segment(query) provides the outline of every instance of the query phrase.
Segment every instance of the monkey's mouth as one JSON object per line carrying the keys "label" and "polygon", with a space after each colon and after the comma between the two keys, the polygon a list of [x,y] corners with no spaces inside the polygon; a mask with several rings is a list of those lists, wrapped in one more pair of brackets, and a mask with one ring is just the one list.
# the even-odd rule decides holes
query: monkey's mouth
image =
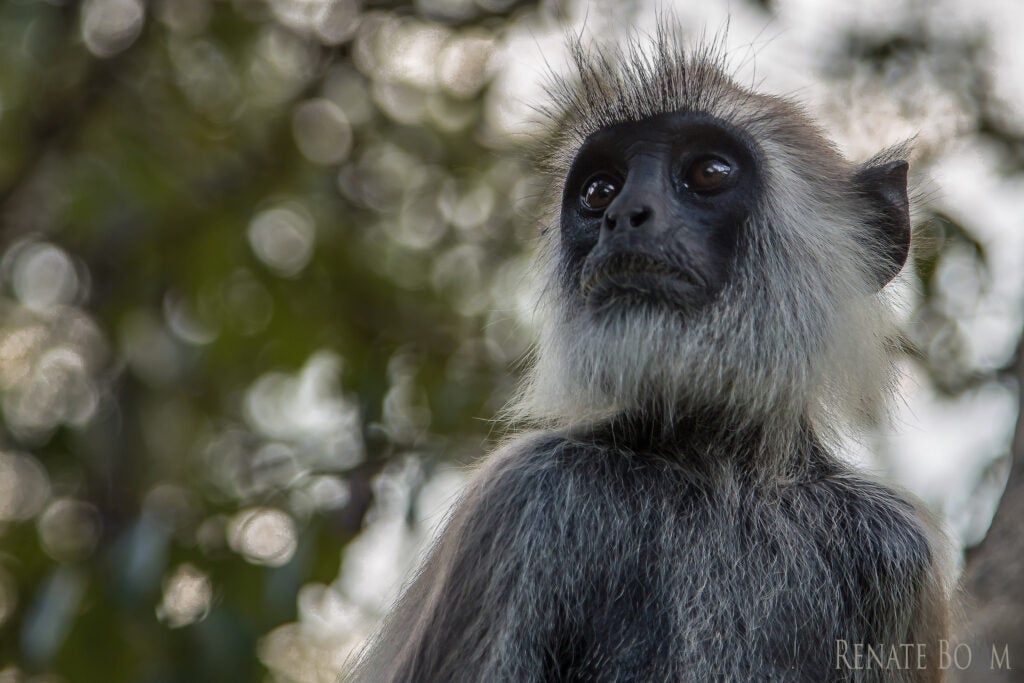
{"label": "monkey's mouth", "polygon": [[679,268],[647,255],[631,253],[616,253],[593,263],[589,262],[584,266],[580,281],[582,298],[590,304],[602,303],[605,298],[623,294],[638,296],[645,299],[678,299],[681,293],[691,291],[701,284],[695,277]]}

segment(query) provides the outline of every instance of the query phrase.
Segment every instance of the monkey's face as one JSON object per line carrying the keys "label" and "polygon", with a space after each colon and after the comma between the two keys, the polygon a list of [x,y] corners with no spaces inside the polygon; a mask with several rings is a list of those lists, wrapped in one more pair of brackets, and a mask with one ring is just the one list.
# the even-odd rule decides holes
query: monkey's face
{"label": "monkey's face", "polygon": [[685,314],[710,303],[729,281],[748,217],[754,209],[761,181],[754,147],[727,124],[700,114],[673,112],[643,120],[609,126],[589,136],[578,152],[567,177],[561,211],[561,269],[566,287],[578,304],[595,313],[636,305],[666,307]]}

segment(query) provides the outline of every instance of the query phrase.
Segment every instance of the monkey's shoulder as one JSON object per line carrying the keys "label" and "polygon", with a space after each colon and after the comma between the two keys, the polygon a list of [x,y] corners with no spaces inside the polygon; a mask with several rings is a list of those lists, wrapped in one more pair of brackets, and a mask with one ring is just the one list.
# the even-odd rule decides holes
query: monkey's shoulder
{"label": "monkey's shoulder", "polygon": [[812,501],[818,515],[817,533],[824,535],[823,542],[832,547],[840,549],[854,560],[886,575],[915,576],[926,571],[934,559],[935,550],[932,546],[929,528],[922,517],[916,504],[906,495],[887,485],[859,474],[842,470],[817,482],[802,493],[802,497]]}
{"label": "monkey's shoulder", "polygon": [[793,536],[802,533],[826,560],[838,566],[860,570],[864,579],[876,584],[906,584],[908,588],[932,565],[934,552],[928,528],[915,505],[908,496],[885,484],[833,462],[826,466],[827,472],[820,476],[775,487],[762,497],[760,519],[773,520],[779,534]]}

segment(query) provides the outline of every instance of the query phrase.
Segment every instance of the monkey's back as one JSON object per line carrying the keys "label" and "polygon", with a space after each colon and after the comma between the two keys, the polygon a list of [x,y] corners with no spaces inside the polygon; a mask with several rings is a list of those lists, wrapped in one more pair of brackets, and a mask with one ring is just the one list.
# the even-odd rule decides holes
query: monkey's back
{"label": "monkey's back", "polygon": [[458,532],[453,555],[421,608],[422,638],[406,645],[398,680],[703,681],[766,681],[914,680],[909,669],[850,669],[836,655],[843,643],[886,647],[906,644],[930,554],[927,537],[910,504],[885,487],[854,476],[821,452],[804,454],[813,465],[787,481],[754,479],[739,458],[702,459],[703,464],[587,441],[547,437],[515,447],[484,473],[451,522]]}

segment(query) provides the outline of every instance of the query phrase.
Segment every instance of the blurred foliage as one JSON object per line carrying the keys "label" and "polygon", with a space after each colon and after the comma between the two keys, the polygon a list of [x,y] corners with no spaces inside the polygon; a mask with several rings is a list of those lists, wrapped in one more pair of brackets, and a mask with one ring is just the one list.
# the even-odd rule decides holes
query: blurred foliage
{"label": "blurred foliage", "polygon": [[[535,227],[527,216],[531,182],[514,149],[522,142],[495,121],[491,58],[508,27],[541,11],[519,0],[420,0],[410,3],[345,0],[84,0],[11,0],[0,4],[0,674],[1,683],[26,680],[113,683],[120,681],[328,680],[370,617],[359,613],[360,597],[335,590],[342,552],[377,509],[391,505],[414,519],[416,498],[396,495],[398,480],[420,488],[446,461],[469,462],[486,449],[495,412],[509,396],[530,335],[520,325],[526,257]],[[941,294],[972,268],[983,286],[985,249],[955,217],[938,212],[929,223],[934,247],[915,264],[924,295],[912,336],[915,356],[950,394],[995,376],[1005,366],[980,368],[965,358],[955,310]],[[884,78],[914,50],[918,62],[957,52],[920,32],[884,39],[854,35],[830,59],[841,82],[847,65],[869,63]],[[979,135],[1003,136],[1009,172],[1022,173],[1021,142],[996,109],[979,60],[969,96]],[[962,269],[949,277],[950,252]],[[750,3],[766,14],[776,3]]]}
{"label": "blurred foliage", "polygon": [[97,0],[82,3],[8,2],[0,5],[0,197],[3,243],[0,354],[3,407],[0,465],[0,662],[80,682],[257,680],[256,639],[296,616],[296,593],[306,581],[330,582],[338,571],[339,549],[359,530],[374,498],[371,482],[385,464],[405,453],[477,454],[491,427],[486,421],[509,391],[508,366],[523,350],[509,323],[507,286],[514,275],[509,257],[530,230],[509,208],[524,173],[516,164],[492,155],[482,110],[493,38],[519,2],[377,4],[364,8],[353,2],[244,2]]}
{"label": "blurred foliage", "polygon": [[[936,18],[943,10],[920,7],[885,30],[868,31],[851,26],[825,61],[827,75],[844,82],[868,76],[881,81],[888,88],[905,88],[902,103],[910,119],[926,120],[928,108],[950,108],[957,120],[955,134],[969,143],[992,148],[997,171],[1009,178],[1024,176],[1024,117],[1009,108],[993,76],[998,60],[985,27],[966,24],[958,31],[943,30]],[[992,285],[986,246],[963,216],[956,217],[930,202],[936,195],[921,197],[924,213],[916,218],[919,225],[913,275],[921,294],[908,331],[911,343],[907,350],[933,380],[936,391],[953,397],[994,379],[1009,381],[1019,349],[1012,354],[995,354],[995,362],[981,362],[972,355],[971,341],[964,337],[961,319],[975,315]],[[914,145],[924,167],[948,150],[947,142],[926,134]],[[1015,300],[1003,296],[1001,315],[1018,324],[1021,312],[1014,307]]]}

